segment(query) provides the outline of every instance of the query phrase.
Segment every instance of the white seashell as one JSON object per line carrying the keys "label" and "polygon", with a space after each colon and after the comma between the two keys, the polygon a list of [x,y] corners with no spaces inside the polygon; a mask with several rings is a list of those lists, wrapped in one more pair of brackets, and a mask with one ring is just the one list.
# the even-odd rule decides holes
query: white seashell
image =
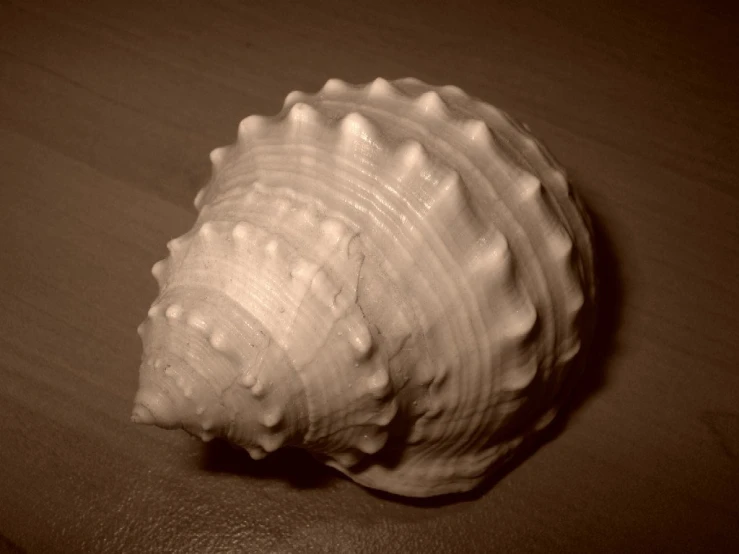
{"label": "white seashell", "polygon": [[362,485],[408,496],[426,496],[470,490],[552,420],[591,327],[594,296],[593,256],[589,224],[562,171],[534,138],[504,113],[451,87],[433,87],[414,79],[377,80],[363,87],[330,80],[318,94],[291,93],[277,117],[250,116],[241,122],[236,144],[212,151],[213,178],[194,200],[200,212],[194,229],[169,244],[170,256],[153,267],[161,291],[141,328],[145,351],[132,420],[168,428],[182,428],[206,440],[219,435],[245,448],[255,459],[286,445],[302,447]]}

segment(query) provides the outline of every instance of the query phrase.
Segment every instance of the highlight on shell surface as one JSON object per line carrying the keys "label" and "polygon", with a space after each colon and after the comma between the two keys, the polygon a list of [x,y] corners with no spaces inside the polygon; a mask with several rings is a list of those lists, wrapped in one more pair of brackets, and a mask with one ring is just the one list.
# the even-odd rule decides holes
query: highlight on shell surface
{"label": "highlight on shell surface", "polygon": [[427,496],[471,490],[552,421],[581,365],[592,325],[595,293],[591,234],[588,219],[560,166],[529,132],[505,113],[451,86],[435,87],[414,79],[377,80],[362,86],[331,79],[317,94],[294,92],[287,96],[283,109],[275,117],[249,116],[240,123],[236,143],[212,151],[213,175],[194,201],[199,213],[192,230],[168,243],[169,256],[152,267],[161,290],[140,328],[144,349],[132,420],[168,428],[181,428],[206,440],[218,435],[244,448],[256,460],[286,445],[303,448],[364,486],[408,496]]}

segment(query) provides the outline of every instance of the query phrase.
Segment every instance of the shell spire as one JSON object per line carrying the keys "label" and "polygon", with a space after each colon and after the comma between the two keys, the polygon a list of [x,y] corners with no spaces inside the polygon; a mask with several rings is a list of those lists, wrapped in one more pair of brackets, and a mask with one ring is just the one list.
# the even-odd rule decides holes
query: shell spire
{"label": "shell spire", "polygon": [[469,490],[508,459],[510,453],[545,428],[558,410],[563,385],[582,363],[581,352],[589,338],[595,294],[592,243],[587,219],[561,168],[526,129],[504,113],[452,86],[434,87],[416,79],[378,80],[360,87],[332,78],[315,94],[293,91],[275,117],[250,115],[239,124],[236,144],[211,151],[212,178],[194,199],[199,218],[190,232],[168,243],[169,256],[151,268],[161,290],[139,331],[145,346],[132,418],[135,422],[185,430],[206,440],[219,435],[243,447],[256,459],[286,445],[301,447],[362,485],[410,496],[427,496]]}

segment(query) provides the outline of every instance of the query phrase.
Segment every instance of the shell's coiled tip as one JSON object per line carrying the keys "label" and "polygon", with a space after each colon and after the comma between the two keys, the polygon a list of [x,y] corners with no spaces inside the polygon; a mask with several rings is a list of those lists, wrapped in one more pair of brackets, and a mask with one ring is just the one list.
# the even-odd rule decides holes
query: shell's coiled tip
{"label": "shell's coiled tip", "polygon": [[145,406],[137,403],[134,407],[130,417],[130,421],[137,424],[152,425],[156,423],[156,421],[153,415],[149,409]]}
{"label": "shell's coiled tip", "polygon": [[181,423],[181,419],[177,409],[163,394],[154,393],[146,389],[139,391],[134,401],[134,407],[131,416],[131,421],[135,423],[150,425],[155,425],[167,429],[174,429],[180,427]]}

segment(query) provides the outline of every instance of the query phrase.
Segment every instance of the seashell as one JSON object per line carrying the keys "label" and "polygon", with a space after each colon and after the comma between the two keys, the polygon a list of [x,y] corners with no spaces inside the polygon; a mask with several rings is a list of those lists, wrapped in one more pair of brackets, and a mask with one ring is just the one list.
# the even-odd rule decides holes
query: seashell
{"label": "seashell", "polygon": [[435,87],[414,79],[382,80],[358,87],[332,78],[316,95],[293,91],[276,117],[249,116],[240,123],[236,144],[212,151],[213,175],[194,201],[200,213],[192,230],[168,244],[170,256],[152,267],[161,291],[140,329],[144,352],[132,421],[183,429],[208,441],[217,435],[245,448],[255,460],[287,445],[301,448],[365,486],[407,496],[427,496],[471,490],[553,420],[589,339],[595,295],[592,244],[589,222],[563,171],[526,129],[501,111],[450,86]]}

